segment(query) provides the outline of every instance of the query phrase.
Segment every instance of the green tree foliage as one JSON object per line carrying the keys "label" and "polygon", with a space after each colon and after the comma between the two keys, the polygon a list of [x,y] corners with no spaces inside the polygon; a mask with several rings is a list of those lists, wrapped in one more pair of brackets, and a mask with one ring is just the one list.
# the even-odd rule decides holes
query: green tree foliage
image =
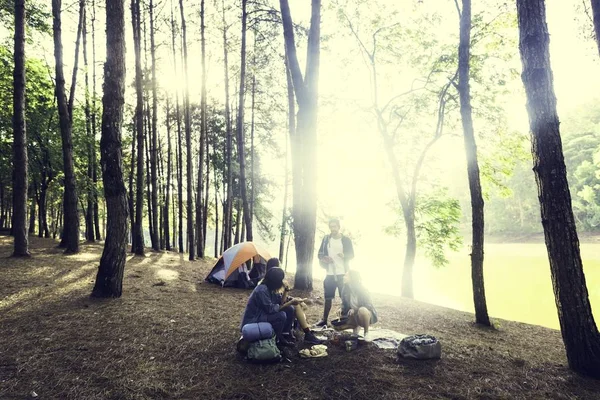
{"label": "green tree foliage", "polygon": [[562,125],[563,139],[563,148],[572,198],[573,210],[579,229],[596,232],[600,231],[600,109],[595,101],[587,104],[575,113],[567,118]]}
{"label": "green tree foliage", "polygon": [[[443,267],[449,262],[446,256],[446,250],[458,251],[463,243],[460,230],[461,208],[459,201],[449,196],[447,188],[440,187],[420,195],[416,207],[415,214],[417,223],[415,227],[416,231],[418,247],[422,249],[425,255],[435,267]],[[386,233],[397,237],[403,235],[404,223],[401,217],[403,213],[396,203],[398,219],[392,225],[385,228]]]}
{"label": "green tree foliage", "polygon": [[[577,108],[565,117],[561,126],[562,130],[563,148],[571,193],[573,210],[579,230],[585,232],[600,232],[600,109],[595,101]],[[504,235],[517,233],[526,234],[542,232],[535,180],[531,168],[531,159],[526,153],[530,145],[528,140],[523,140],[520,145],[513,148],[506,148],[506,163],[515,163],[514,172],[510,175],[495,175],[500,178],[489,186],[487,214],[488,218],[488,233]]]}
{"label": "green tree foliage", "polygon": [[[27,76],[26,89],[26,121],[29,139],[28,147],[31,181],[40,182],[39,176],[42,168],[49,168],[48,174],[55,175],[61,169],[60,142],[57,129],[56,109],[54,103],[54,87],[47,64],[41,60],[29,57],[26,62],[26,72]],[[11,155],[12,135],[12,82],[13,56],[10,48],[2,45],[0,49],[0,178],[6,187],[11,186],[12,159]]]}
{"label": "green tree foliage", "polygon": [[[27,1],[25,6],[26,8],[26,23],[28,28],[47,34],[51,33],[51,27],[49,22],[51,21],[51,14],[49,8],[51,2],[45,2],[42,0],[36,1]],[[0,0],[0,24],[6,27],[14,28],[14,19],[13,15],[14,9],[14,4],[13,0]],[[31,41],[30,37],[27,41]]]}

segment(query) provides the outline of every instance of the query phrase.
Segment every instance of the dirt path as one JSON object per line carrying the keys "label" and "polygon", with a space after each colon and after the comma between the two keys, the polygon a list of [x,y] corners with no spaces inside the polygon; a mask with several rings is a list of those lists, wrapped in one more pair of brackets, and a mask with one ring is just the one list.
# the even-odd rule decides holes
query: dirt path
{"label": "dirt path", "polygon": [[[442,360],[421,362],[397,360],[394,351],[364,346],[349,354],[336,346],[325,359],[303,360],[293,356],[291,363],[260,366],[245,364],[236,354],[234,348],[241,313],[249,292],[235,289],[223,289],[202,282],[211,266],[210,262],[190,262],[176,253],[151,253],[145,258],[129,258],[126,269],[123,298],[114,300],[93,300],[89,298],[101,250],[101,245],[83,245],[80,255],[63,256],[52,240],[31,238],[34,257],[30,259],[11,259],[11,238],[0,236],[0,399],[23,399],[35,392],[40,399],[420,399],[600,399],[600,382],[579,377],[568,370],[559,331],[497,319],[498,331],[474,327],[471,314],[389,296],[375,296],[381,327],[405,333],[428,333],[437,336],[443,344]],[[309,318],[315,322],[320,312],[318,306],[310,309]]]}

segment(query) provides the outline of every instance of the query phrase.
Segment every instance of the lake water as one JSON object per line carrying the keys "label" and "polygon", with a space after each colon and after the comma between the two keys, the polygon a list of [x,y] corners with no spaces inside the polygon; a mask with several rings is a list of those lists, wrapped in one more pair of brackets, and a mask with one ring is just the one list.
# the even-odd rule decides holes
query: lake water
{"label": "lake water", "polygon": [[[490,317],[519,321],[559,329],[558,320],[545,244],[541,243],[527,244],[516,244],[487,244],[485,249],[484,275],[488,310]],[[425,259],[418,257],[415,267],[414,279],[415,299],[468,312],[474,312],[472,295],[469,249],[465,247],[459,252],[449,254],[450,264],[442,268],[435,268]],[[404,251],[402,241],[390,239],[390,243],[376,247],[382,250],[374,252],[368,257],[364,254],[358,255],[352,267],[360,270],[366,285],[373,291],[393,295],[399,295]],[[581,244],[581,251],[589,296],[597,323],[600,322],[600,244]]]}

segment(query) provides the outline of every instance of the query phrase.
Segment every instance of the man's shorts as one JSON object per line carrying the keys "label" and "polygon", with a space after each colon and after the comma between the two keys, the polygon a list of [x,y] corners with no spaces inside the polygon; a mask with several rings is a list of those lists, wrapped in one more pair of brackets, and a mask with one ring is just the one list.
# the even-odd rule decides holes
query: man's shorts
{"label": "man's shorts", "polygon": [[327,300],[335,298],[336,288],[340,297],[341,297],[343,287],[344,283],[343,284],[344,275],[327,275],[324,281],[324,296]]}

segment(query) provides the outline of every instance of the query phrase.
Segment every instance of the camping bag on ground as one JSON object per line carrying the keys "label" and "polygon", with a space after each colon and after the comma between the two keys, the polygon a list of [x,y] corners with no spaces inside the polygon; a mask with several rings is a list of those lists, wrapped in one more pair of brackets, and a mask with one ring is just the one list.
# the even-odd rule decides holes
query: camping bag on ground
{"label": "camping bag on ground", "polygon": [[340,317],[342,318],[331,320],[331,324],[335,330],[341,331],[347,329],[354,327],[348,324],[349,318],[347,317]]}
{"label": "camping bag on ground", "polygon": [[246,356],[249,362],[258,363],[270,363],[279,362],[282,358],[280,350],[276,347],[276,341],[274,335],[272,338],[266,339],[256,341],[249,344],[247,354]]}
{"label": "camping bag on ground", "polygon": [[236,350],[241,354],[244,356],[247,354],[248,348],[250,343],[245,340],[244,340],[243,336],[240,336],[240,337],[236,343]]}
{"label": "camping bag on ground", "polygon": [[430,335],[420,334],[404,338],[399,344],[397,354],[402,357],[417,359],[439,359],[441,356],[441,345],[437,338]]}
{"label": "camping bag on ground", "polygon": [[259,322],[255,323],[251,323],[247,324],[242,327],[242,335],[245,341],[250,342],[254,342],[258,340],[271,338],[274,334],[274,332],[271,324],[267,322]]}

